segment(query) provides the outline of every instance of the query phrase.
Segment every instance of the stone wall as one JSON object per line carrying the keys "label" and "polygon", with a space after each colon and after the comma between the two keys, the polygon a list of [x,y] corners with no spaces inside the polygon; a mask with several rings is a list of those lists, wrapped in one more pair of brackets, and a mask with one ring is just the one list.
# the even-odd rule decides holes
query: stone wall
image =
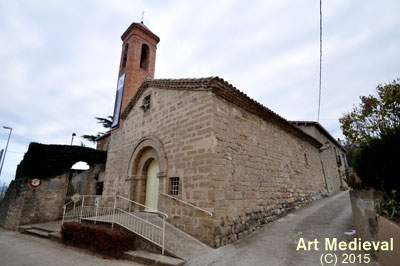
{"label": "stone wall", "polygon": [[21,213],[20,225],[44,222],[57,220],[61,217],[67,189],[68,179],[68,174],[64,174],[47,180],[42,180],[40,186],[36,188],[27,188],[25,195],[25,201]]}
{"label": "stone wall", "polygon": [[[112,132],[109,148],[105,179],[105,195],[120,194],[144,204],[144,196],[134,195],[144,193],[145,177],[133,170],[144,163],[135,157],[158,153],[160,164],[160,177],[159,192],[168,193],[170,177],[180,177],[181,191],[177,197],[187,202],[214,212],[213,217],[160,195],[159,200],[159,210],[166,212],[170,217],[170,222],[209,245],[218,246],[232,242],[250,232],[260,225],[276,218],[291,209],[321,196],[325,189],[318,147],[284,130],[272,120],[268,122],[223,100],[208,91],[197,91],[148,88],[139,98],[121,127]],[[140,107],[144,97],[151,95],[151,107],[146,112]]]}
{"label": "stone wall", "polygon": [[216,135],[217,144],[214,157],[215,164],[209,189],[214,190],[215,202],[215,214],[220,223],[214,232],[215,246],[219,246],[232,242],[254,230],[259,226],[276,218],[284,212],[311,200],[318,198],[325,190],[325,185],[323,177],[318,147],[293,135],[282,128],[273,121],[266,121],[218,97],[213,97],[214,104],[213,129]]}
{"label": "stone wall", "polygon": [[100,138],[96,140],[96,149],[99,150],[107,151],[110,139],[110,135],[111,134],[107,133]]}
{"label": "stone wall", "polygon": [[[75,192],[81,195],[95,195],[96,193],[96,186],[97,182],[101,182],[105,180],[104,179],[105,164],[96,164],[92,166],[91,165],[90,169],[82,172],[73,176],[72,178],[72,182],[71,182],[74,188]],[[68,195],[71,196],[73,195]]]}
{"label": "stone wall", "polygon": [[381,201],[382,195],[372,189],[368,190],[350,190],[350,198],[352,210],[353,218],[353,223],[357,233],[357,236],[361,238],[366,241],[371,241],[377,238],[378,229],[378,225],[376,208],[376,204]]}
{"label": "stone wall", "polygon": [[11,230],[15,230],[18,228],[20,221],[22,207],[24,203],[25,199],[25,194],[26,190],[24,189],[25,183],[18,182],[12,181],[7,190],[5,196],[0,203],[0,226]]}
{"label": "stone wall", "polygon": [[[152,154],[145,149],[152,149],[159,157],[160,166],[159,183],[159,192],[169,193],[169,177],[180,177],[181,191],[176,197],[200,207],[212,208],[214,196],[210,188],[210,181],[215,163],[213,159],[215,140],[211,126],[213,108],[212,93],[204,91],[173,90],[148,88],[139,99],[120,128],[112,132],[108,153],[104,189],[104,194],[108,195],[117,193],[144,203],[144,197],[135,193],[145,193],[138,186],[144,187],[146,180],[141,173],[134,172],[136,157]],[[210,221],[206,220],[203,225],[202,220],[190,215],[191,212],[182,211],[179,219],[174,218],[171,222],[181,228],[185,227],[187,232],[207,243],[212,244],[213,233],[209,225]],[[159,196],[159,210],[168,212],[175,208],[173,202]],[[149,95],[151,96],[150,110],[145,111],[140,107],[144,97]],[[139,166],[143,163],[139,161]]]}
{"label": "stone wall", "polygon": [[17,182],[10,186],[8,190],[5,198],[1,204],[0,219],[0,225],[8,229],[15,230],[21,225],[51,221],[59,219],[62,214],[62,208],[64,204],[67,187],[68,175],[64,174],[47,180],[41,180],[41,185],[35,188],[28,185],[28,182]]}
{"label": "stone wall", "polygon": [[[339,191],[343,188],[348,187],[345,181],[346,179],[347,161],[345,152],[335,143],[320,131],[319,129],[312,125],[307,126],[301,125],[299,127],[304,131],[315,138],[327,147],[327,143],[329,148],[323,148],[320,154],[324,169],[326,181],[328,188],[328,193],[334,193]],[[338,164],[337,157],[340,156],[340,164]]]}

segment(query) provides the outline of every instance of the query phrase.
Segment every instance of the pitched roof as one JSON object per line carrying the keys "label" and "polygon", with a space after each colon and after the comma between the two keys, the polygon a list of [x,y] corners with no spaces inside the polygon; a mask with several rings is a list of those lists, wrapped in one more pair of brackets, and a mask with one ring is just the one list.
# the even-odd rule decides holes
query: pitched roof
{"label": "pitched roof", "polygon": [[269,122],[275,123],[282,127],[287,131],[311,143],[318,148],[322,146],[320,142],[271,110],[262,104],[254,100],[236,88],[231,84],[219,77],[205,77],[207,78],[187,79],[148,79],[143,82],[136,95],[131,100],[121,114],[121,118],[125,119],[143,92],[145,90],[150,87],[165,89],[190,90],[202,90],[211,91],[215,94],[251,113],[252,113]]}
{"label": "pitched roof", "polygon": [[292,124],[300,126],[302,125],[307,126],[315,126],[318,130],[335,144],[341,149],[346,152],[342,145],[339,142],[339,141],[334,138],[321,124],[315,121],[290,121]]}
{"label": "pitched roof", "polygon": [[156,40],[157,44],[160,40],[160,38],[151,31],[148,27],[143,24],[145,23],[138,23],[134,22],[129,26],[121,36],[121,39],[124,40],[134,28],[138,29],[145,33],[149,35]]}

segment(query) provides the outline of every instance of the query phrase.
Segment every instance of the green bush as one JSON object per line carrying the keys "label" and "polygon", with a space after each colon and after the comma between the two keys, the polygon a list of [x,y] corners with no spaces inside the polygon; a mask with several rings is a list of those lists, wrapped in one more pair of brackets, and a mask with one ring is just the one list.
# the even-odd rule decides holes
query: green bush
{"label": "green bush", "polygon": [[66,145],[56,145],[52,144],[50,145],[35,143],[30,143],[28,150],[25,154],[23,159],[17,167],[16,176],[16,180],[23,180],[29,178],[34,178],[45,179],[59,175],[69,171],[73,164],[79,161],[83,161],[91,165],[99,163],[105,163],[107,155],[105,151],[101,151],[86,147]]}
{"label": "green bush", "polygon": [[377,205],[378,213],[381,215],[388,217],[393,220],[400,220],[400,202],[398,194],[398,192],[394,190],[394,191],[390,192],[386,192],[384,195],[382,202],[379,202],[378,207]]}
{"label": "green bush", "polygon": [[370,188],[383,192],[383,197],[382,201],[377,203],[378,213],[396,221],[400,219],[400,128],[395,128],[397,129],[388,130],[378,138],[374,138],[364,143],[354,151],[353,165],[361,182],[349,182],[349,185],[355,189]]}
{"label": "green bush", "polygon": [[393,190],[400,191],[400,127],[392,130],[389,130],[382,134],[380,138],[374,138],[365,143],[361,144],[359,148],[355,150],[354,157],[354,167],[364,187],[369,188],[373,188],[380,191],[389,192]]}
{"label": "green bush", "polygon": [[116,229],[112,229],[97,225],[85,224],[73,222],[63,223],[62,231],[61,233],[63,242],[74,246],[88,249],[98,253],[118,258],[123,256],[124,252],[133,249],[136,241],[132,235]]}

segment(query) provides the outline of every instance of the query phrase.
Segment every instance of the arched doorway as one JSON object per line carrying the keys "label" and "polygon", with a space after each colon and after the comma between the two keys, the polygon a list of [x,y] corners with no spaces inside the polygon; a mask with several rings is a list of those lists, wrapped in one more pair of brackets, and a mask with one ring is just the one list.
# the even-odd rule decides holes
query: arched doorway
{"label": "arched doorway", "polygon": [[148,208],[147,211],[154,211],[158,209],[158,205],[159,185],[159,177],[158,179],[159,166],[158,161],[155,159],[150,159],[150,161],[147,166],[146,177],[146,187],[145,200],[145,204]]}
{"label": "arched doorway", "polygon": [[159,193],[164,191],[166,179],[167,159],[161,142],[157,137],[148,136],[138,141],[137,144],[132,147],[132,155],[130,159],[127,175],[130,177],[126,180],[129,181],[127,197],[135,201],[148,206],[147,210],[157,210],[161,208],[158,203]]}

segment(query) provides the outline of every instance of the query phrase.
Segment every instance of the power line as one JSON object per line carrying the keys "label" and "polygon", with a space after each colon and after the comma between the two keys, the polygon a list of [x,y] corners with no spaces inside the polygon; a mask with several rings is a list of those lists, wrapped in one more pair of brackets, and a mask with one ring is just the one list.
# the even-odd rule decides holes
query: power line
{"label": "power line", "polygon": [[318,114],[317,119],[318,123],[320,119],[321,101],[321,83],[322,65],[322,0],[320,0],[320,29],[319,27],[320,32],[319,36],[320,36],[320,45],[319,64],[319,89],[318,106]]}

